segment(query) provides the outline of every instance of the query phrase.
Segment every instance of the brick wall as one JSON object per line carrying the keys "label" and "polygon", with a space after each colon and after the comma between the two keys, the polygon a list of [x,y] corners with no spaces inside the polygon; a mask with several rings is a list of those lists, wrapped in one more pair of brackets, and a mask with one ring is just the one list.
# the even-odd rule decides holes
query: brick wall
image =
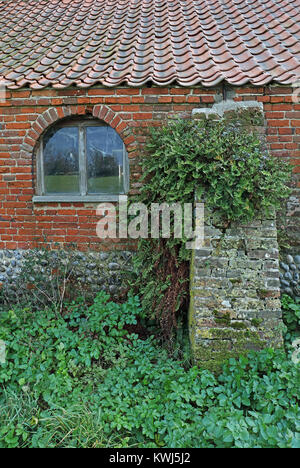
{"label": "brick wall", "polygon": [[292,183],[293,189],[293,193],[286,206],[283,207],[282,212],[277,217],[277,222],[279,230],[279,237],[283,244],[291,245],[291,250],[297,253],[300,247],[300,94],[295,93],[296,88],[292,88],[280,86],[272,86],[263,88],[242,88],[237,90],[234,100],[256,100],[263,103],[265,116],[267,124],[267,141],[270,151],[274,156],[289,159],[293,167],[293,178]]}
{"label": "brick wall", "polygon": [[[41,242],[75,243],[80,250],[93,249],[108,250],[112,249],[125,250],[134,248],[134,244],[121,239],[101,241],[96,237],[96,204],[86,203],[32,203],[35,183],[34,164],[32,155],[37,140],[47,126],[61,118],[71,115],[82,115],[89,113],[104,120],[115,128],[124,140],[129,154],[131,178],[131,194],[137,193],[139,185],[140,168],[138,162],[141,149],[146,139],[149,127],[160,125],[170,117],[177,115],[189,117],[193,108],[210,106],[215,102],[221,102],[225,89],[181,88],[156,88],[130,89],[126,88],[110,89],[98,87],[87,90],[72,89],[64,90],[57,89],[33,90],[24,89],[8,91],[5,102],[0,103],[0,249],[28,249],[36,246]],[[228,88],[227,97],[236,100],[256,100],[263,102],[267,126],[267,142],[274,156],[289,158],[294,166],[295,194],[289,205],[288,227],[294,244],[298,239],[299,233],[300,153],[299,147],[300,135],[300,103],[293,102],[292,88],[273,86],[262,88]]]}

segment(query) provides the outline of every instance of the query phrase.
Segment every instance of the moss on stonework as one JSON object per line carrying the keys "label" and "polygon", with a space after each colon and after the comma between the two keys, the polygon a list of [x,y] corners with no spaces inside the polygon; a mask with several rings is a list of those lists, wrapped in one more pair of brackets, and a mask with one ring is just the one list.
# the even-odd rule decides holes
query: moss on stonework
{"label": "moss on stonework", "polygon": [[240,125],[248,127],[248,128],[253,126],[255,127],[264,126],[264,116],[260,109],[254,108],[250,108],[246,109],[242,109],[226,111],[224,114],[224,118],[231,123],[237,123]]}
{"label": "moss on stonework", "polygon": [[231,326],[232,328],[237,329],[246,329],[247,327],[247,325],[243,322],[234,322],[236,323],[232,323]]}
{"label": "moss on stonework", "polygon": [[251,321],[251,325],[255,327],[259,327],[263,321],[262,319],[253,318]]}
{"label": "moss on stonework", "polygon": [[213,311],[213,312],[214,318],[215,316],[214,320],[216,324],[223,324],[229,326],[231,322],[230,312],[223,313],[216,310]]}
{"label": "moss on stonework", "polygon": [[204,344],[194,342],[193,353],[195,362],[200,368],[204,368],[215,373],[220,373],[223,365],[229,358],[238,357],[242,355],[246,355],[250,350],[258,350],[263,349],[266,345],[266,341],[261,338],[257,331],[248,330],[226,329],[215,329],[213,328],[208,331],[210,332],[211,344],[204,343],[204,339],[208,338],[205,333],[203,335],[202,330],[197,330],[197,338],[200,337]]}
{"label": "moss on stonework", "polygon": [[230,278],[230,282],[233,284],[238,284],[242,283],[242,279],[238,278]]}
{"label": "moss on stonework", "polygon": [[257,292],[257,294],[260,299],[264,299],[269,296],[270,292],[269,290],[263,289],[258,289]]}
{"label": "moss on stonework", "polygon": [[195,301],[193,284],[194,284],[195,252],[194,248],[192,251],[190,263],[190,298],[188,316],[188,325],[189,333],[191,348],[193,351],[195,348],[195,335],[194,330],[196,325],[195,322],[195,315],[194,317],[195,309]]}
{"label": "moss on stonework", "polygon": [[239,356],[246,355],[249,351],[244,350],[243,352],[238,352],[235,350],[214,352],[213,355],[209,352],[209,348],[205,347],[206,346],[202,346],[197,348],[197,352],[195,355],[194,359],[199,368],[202,369],[208,370],[212,372],[217,375],[222,372],[222,368],[225,362],[232,358],[238,358]]}
{"label": "moss on stonework", "polygon": [[[246,323],[241,321],[234,321],[231,319],[230,312],[224,312],[216,309],[211,312],[217,327],[197,327],[197,321],[194,315],[194,292],[192,287],[191,290],[189,324],[191,346],[195,362],[199,367],[207,369],[215,373],[220,373],[223,364],[230,358],[247,354],[251,350],[258,350],[265,347],[269,337],[265,336],[263,340],[257,330],[250,329]],[[262,319],[252,319],[250,327],[257,327],[262,323]],[[191,285],[194,279],[191,276]],[[194,261],[194,254],[192,260],[192,266]]]}
{"label": "moss on stonework", "polygon": [[215,323],[221,325],[226,325],[231,328],[236,329],[248,329],[247,325],[243,322],[232,322],[231,317],[229,312],[224,313],[216,310],[213,311],[214,319]]}

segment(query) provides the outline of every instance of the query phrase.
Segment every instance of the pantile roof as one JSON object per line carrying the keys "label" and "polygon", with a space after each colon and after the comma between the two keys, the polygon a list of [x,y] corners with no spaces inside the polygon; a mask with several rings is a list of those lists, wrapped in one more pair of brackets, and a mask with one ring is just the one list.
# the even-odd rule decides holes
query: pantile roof
{"label": "pantile roof", "polygon": [[8,88],[18,88],[28,86],[35,89],[51,86],[55,88],[65,88],[70,86],[89,87],[98,83],[110,87],[126,84],[137,87],[149,81],[157,85],[164,86],[176,81],[179,85],[186,86],[200,85],[213,86],[224,80],[233,85],[242,85],[248,83],[255,85],[265,85],[272,81],[288,85],[300,79],[300,0],[40,0],[9,0],[0,2],[0,80],[5,80]]}

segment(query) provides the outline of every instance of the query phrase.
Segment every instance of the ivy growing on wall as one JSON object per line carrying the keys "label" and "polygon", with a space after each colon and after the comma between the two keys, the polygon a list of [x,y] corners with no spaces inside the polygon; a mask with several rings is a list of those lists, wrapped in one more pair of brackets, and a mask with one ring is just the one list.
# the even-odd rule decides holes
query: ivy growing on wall
{"label": "ivy growing on wall", "polygon": [[[252,220],[257,212],[266,213],[279,207],[283,199],[289,195],[288,183],[291,173],[290,166],[284,160],[273,157],[263,149],[259,136],[236,124],[231,125],[222,120],[218,121],[204,120],[176,120],[163,127],[152,129],[142,162],[143,182],[138,201],[150,207],[151,203],[192,203],[196,196],[198,200],[204,199],[206,206],[217,213],[228,226],[233,221],[244,223]],[[141,239],[135,261],[135,269],[139,272],[137,286],[142,297],[144,311],[149,315],[158,319],[164,336],[169,340],[177,322],[178,312],[187,306],[189,281],[188,276],[190,251],[185,248],[186,238],[176,239]]]}

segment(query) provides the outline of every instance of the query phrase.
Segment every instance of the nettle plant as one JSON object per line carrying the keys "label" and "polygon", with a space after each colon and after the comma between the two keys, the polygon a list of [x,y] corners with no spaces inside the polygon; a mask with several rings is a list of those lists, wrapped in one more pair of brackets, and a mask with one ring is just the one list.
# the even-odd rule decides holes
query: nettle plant
{"label": "nettle plant", "polygon": [[[291,193],[288,184],[291,174],[290,165],[280,158],[273,157],[263,149],[259,136],[236,124],[229,125],[225,120],[215,121],[176,120],[171,122],[166,126],[152,130],[146,149],[146,154],[142,161],[143,185],[137,200],[148,206],[152,203],[191,203],[196,199],[205,201],[206,207],[217,213],[227,227],[232,222],[246,223],[252,220],[257,213],[267,213],[279,207],[283,199]],[[170,338],[180,309],[187,303],[188,291],[188,275],[190,252],[185,249],[186,238],[178,239],[162,239],[140,240],[138,254],[135,261],[136,267],[139,272],[138,285],[143,298],[143,308],[158,317],[165,337]]]}

